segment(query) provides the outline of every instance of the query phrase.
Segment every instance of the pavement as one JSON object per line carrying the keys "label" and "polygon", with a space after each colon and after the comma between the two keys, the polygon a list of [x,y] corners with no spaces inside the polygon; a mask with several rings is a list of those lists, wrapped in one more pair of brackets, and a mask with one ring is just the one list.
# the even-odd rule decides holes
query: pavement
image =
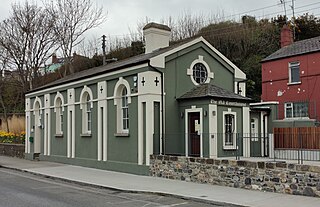
{"label": "pavement", "polygon": [[31,161],[12,157],[0,156],[0,167],[22,171],[54,179],[58,179],[70,182],[93,186],[118,190],[126,192],[143,193],[153,193],[163,195],[167,195],[209,203],[222,205],[231,204],[242,206],[261,207],[293,207],[297,206],[312,207],[320,207],[320,198],[309,197],[257,191],[220,186],[187,182],[146,176],[142,176],[116,172],[83,167],[63,164],[43,161]]}

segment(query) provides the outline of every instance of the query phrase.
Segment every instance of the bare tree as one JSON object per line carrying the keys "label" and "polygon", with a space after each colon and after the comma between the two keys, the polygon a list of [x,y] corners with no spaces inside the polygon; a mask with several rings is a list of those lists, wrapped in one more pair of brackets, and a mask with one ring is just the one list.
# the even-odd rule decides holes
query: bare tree
{"label": "bare tree", "polygon": [[45,2],[46,7],[49,14],[54,17],[55,22],[54,29],[54,33],[57,40],[62,51],[63,55],[65,59],[65,63],[70,73],[74,73],[75,71],[71,64],[71,57],[73,53],[73,49],[83,41],[83,34],[87,31],[98,26],[104,22],[106,18],[103,13],[102,7],[98,8],[93,6],[91,0],[58,0],[54,1],[49,1]]}
{"label": "bare tree", "polygon": [[12,70],[17,70],[20,77],[20,80],[23,86],[23,91],[25,92],[33,88],[33,79],[38,74],[40,67],[42,67],[49,58],[51,49],[55,46],[55,39],[53,35],[53,21],[43,8],[39,7],[35,4],[31,4],[27,1],[23,4],[13,4],[11,8],[11,15],[0,24],[0,45],[5,51],[6,56],[0,55],[0,58],[6,58],[8,68]]}

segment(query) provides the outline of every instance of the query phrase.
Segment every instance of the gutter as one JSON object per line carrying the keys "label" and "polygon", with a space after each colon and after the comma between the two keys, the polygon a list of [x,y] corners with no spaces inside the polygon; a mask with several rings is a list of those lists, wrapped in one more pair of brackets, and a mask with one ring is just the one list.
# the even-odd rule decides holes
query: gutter
{"label": "gutter", "polygon": [[150,64],[150,60],[148,63],[148,66],[153,69],[159,73],[160,73],[161,77],[161,108],[161,119],[162,117],[161,123],[162,127],[161,132],[162,136],[161,137],[161,143],[162,149],[161,154],[164,155],[165,153],[165,134],[164,127],[165,129],[164,122],[164,86],[163,71],[162,71],[155,67]]}

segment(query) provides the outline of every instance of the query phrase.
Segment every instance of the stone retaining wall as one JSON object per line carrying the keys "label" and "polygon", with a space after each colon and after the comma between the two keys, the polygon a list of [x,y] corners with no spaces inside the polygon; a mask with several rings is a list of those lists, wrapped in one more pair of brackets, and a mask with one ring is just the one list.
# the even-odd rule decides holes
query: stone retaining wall
{"label": "stone retaining wall", "polygon": [[0,143],[0,155],[10,156],[13,157],[24,158],[25,145],[21,144],[16,144]]}
{"label": "stone retaining wall", "polygon": [[294,164],[290,164],[282,162],[255,162],[240,160],[223,160],[203,158],[190,158],[173,156],[151,155],[150,164],[150,176],[200,183],[203,183],[256,190],[309,196],[320,197],[320,166],[315,166]]}

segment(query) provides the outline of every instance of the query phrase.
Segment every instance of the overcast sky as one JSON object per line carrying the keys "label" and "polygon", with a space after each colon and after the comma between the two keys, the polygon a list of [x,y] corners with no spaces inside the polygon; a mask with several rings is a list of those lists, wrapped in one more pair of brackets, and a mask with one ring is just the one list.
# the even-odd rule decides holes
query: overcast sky
{"label": "overcast sky", "polygon": [[[107,15],[107,21],[98,28],[90,32],[90,35],[100,37],[104,34],[113,36],[127,34],[129,33],[129,28],[135,30],[136,28],[137,22],[142,21],[147,17],[153,21],[158,22],[163,18],[170,16],[177,17],[184,12],[190,12],[194,14],[213,15],[222,14],[226,17],[237,19],[242,15],[235,15],[238,14],[247,14],[259,17],[273,17],[279,14],[284,14],[283,6],[280,5],[280,0],[92,0],[93,3],[103,7],[104,11]],[[300,14],[308,12],[317,16],[320,16],[320,0],[296,0],[295,3],[296,13]],[[2,20],[9,15],[10,7],[11,3],[16,2],[22,2],[25,0],[0,0],[0,19]],[[292,0],[286,0],[286,5],[288,12],[288,16],[293,15],[290,7]],[[264,7],[270,7],[268,8],[260,9]],[[36,1],[41,2],[41,0],[37,0]]]}

